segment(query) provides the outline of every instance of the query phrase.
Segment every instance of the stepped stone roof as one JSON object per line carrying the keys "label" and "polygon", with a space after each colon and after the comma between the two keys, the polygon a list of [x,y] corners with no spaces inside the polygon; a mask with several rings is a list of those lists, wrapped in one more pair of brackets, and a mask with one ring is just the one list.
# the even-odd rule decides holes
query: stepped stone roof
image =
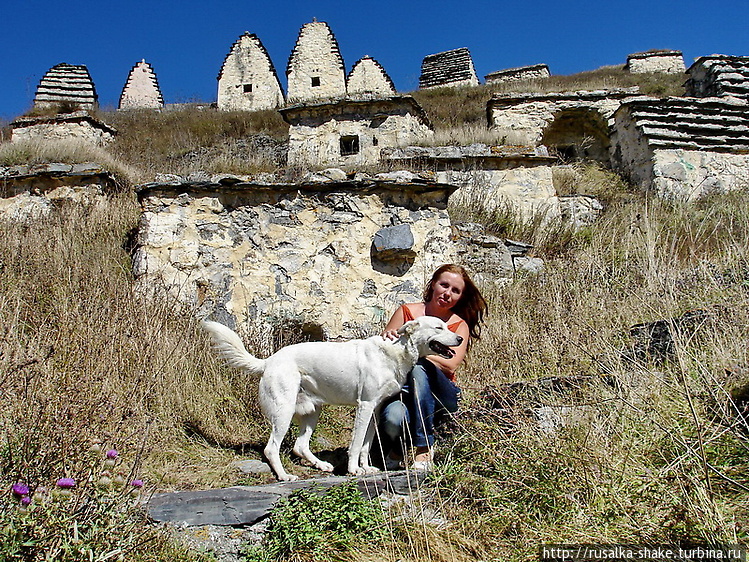
{"label": "stepped stone roof", "polygon": [[443,86],[468,84],[477,85],[478,81],[470,52],[466,47],[425,56],[422,62],[419,88],[427,88]]}
{"label": "stepped stone roof", "polygon": [[118,109],[156,109],[161,108],[164,104],[163,96],[158,83],[156,75],[152,67],[143,59],[132,67],[120,97]]}
{"label": "stepped stone roof", "polygon": [[634,125],[650,147],[660,149],[678,149],[719,152],[749,152],[749,105],[738,101],[715,98],[691,98],[673,97],[664,99],[647,98],[628,101],[623,103],[616,113],[617,123],[621,119],[622,112],[626,112]]}
{"label": "stepped stone roof", "polygon": [[94,85],[86,65],[73,65],[66,63],[61,63],[52,67],[43,77],[38,85],[33,105],[41,107],[62,103],[75,104],[85,108],[90,108],[97,104],[98,98]]}
{"label": "stepped stone roof", "polygon": [[687,95],[698,97],[723,96],[731,96],[743,98],[749,98],[749,57],[745,56],[710,55],[697,58],[687,71],[690,76],[686,83]]}
{"label": "stepped stone roof", "polygon": [[363,95],[370,94],[384,96],[391,96],[396,94],[396,89],[392,80],[379,62],[369,56],[364,56],[358,62],[357,60],[347,78],[347,91],[349,95]]}

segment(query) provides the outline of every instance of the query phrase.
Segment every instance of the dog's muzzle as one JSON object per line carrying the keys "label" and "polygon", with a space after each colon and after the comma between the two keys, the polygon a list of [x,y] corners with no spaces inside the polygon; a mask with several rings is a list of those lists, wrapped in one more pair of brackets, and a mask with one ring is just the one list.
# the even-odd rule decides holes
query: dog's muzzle
{"label": "dog's muzzle", "polygon": [[[430,349],[438,355],[443,357],[447,359],[451,359],[456,353],[449,347],[436,340],[431,340],[429,344]],[[464,339],[460,336],[456,336],[457,341],[456,345],[460,345]]]}

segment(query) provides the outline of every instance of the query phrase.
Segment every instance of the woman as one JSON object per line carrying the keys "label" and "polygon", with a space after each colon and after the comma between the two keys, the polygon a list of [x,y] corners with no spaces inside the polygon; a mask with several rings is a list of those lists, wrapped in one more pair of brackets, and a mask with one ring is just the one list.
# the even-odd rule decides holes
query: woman
{"label": "woman", "polygon": [[[434,438],[434,416],[442,411],[457,412],[460,390],[455,382],[456,370],[465,358],[471,338],[478,339],[480,335],[480,325],[488,311],[487,303],[463,267],[451,264],[446,264],[437,269],[424,289],[423,302],[404,304],[393,315],[383,331],[383,338],[398,339],[397,331],[405,322],[423,316],[435,316],[446,322],[450,330],[463,337],[463,343],[454,349],[455,355],[450,359],[434,355],[421,359],[412,370],[400,394],[384,406],[381,416],[383,432],[394,441],[400,436],[409,445],[414,446],[414,469],[430,470],[432,466]],[[396,451],[391,451],[385,461],[386,467],[390,469],[401,467],[402,460]]]}

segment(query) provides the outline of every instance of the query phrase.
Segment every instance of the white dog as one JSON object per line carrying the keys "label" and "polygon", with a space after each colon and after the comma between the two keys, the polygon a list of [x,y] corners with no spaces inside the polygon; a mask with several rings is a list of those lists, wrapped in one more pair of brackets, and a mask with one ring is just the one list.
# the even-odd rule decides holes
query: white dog
{"label": "white dog", "polygon": [[423,316],[404,324],[398,331],[399,339],[391,341],[379,336],[345,342],[310,342],[287,346],[264,360],[249,355],[237,334],[220,323],[204,321],[203,325],[210,334],[215,348],[230,366],[242,369],[253,375],[262,375],[259,385],[259,396],[262,410],[273,426],[264,453],[279,480],[289,481],[298,478],[284,471],[279,454],[280,445],[294,418],[298,420],[300,432],[292,451],[320,470],[330,472],[334,466],[319,459],[310,451],[309,444],[323,404],[356,405],[356,413],[349,451],[348,472],[356,475],[378,471],[369,464],[369,453],[374,434],[376,416],[384,400],[399,391],[418,358],[435,354],[449,358],[455,353],[449,348],[460,345],[463,338],[449,331],[445,322],[435,317]]}

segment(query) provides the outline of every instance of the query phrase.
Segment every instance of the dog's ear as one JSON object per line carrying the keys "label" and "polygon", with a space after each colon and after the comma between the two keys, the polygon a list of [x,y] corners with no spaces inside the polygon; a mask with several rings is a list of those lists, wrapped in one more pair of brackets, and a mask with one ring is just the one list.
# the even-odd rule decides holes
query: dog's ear
{"label": "dog's ear", "polygon": [[419,324],[416,320],[411,320],[402,325],[397,331],[400,336],[405,334],[410,335],[418,328]]}

